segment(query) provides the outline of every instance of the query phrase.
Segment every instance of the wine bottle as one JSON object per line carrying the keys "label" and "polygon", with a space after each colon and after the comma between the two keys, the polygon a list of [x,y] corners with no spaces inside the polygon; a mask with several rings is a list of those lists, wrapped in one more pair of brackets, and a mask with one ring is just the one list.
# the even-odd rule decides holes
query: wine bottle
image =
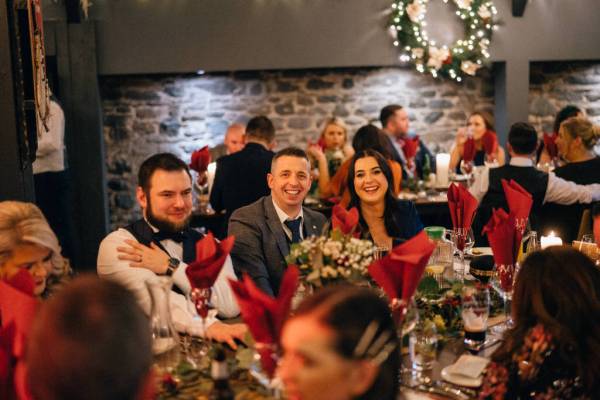
{"label": "wine bottle", "polygon": [[234,400],[235,395],[229,384],[229,374],[225,352],[221,349],[218,349],[212,361],[211,368],[211,375],[213,382],[213,388],[209,395],[209,400]]}

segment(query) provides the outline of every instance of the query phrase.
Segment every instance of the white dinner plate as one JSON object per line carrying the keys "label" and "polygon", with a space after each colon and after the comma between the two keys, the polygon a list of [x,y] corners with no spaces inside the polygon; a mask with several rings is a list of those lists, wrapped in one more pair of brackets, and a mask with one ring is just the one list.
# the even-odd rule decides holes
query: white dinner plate
{"label": "white dinner plate", "polygon": [[462,375],[450,373],[452,365],[450,365],[442,369],[441,374],[442,379],[454,384],[467,387],[474,388],[481,386],[482,382],[482,377],[472,378]]}

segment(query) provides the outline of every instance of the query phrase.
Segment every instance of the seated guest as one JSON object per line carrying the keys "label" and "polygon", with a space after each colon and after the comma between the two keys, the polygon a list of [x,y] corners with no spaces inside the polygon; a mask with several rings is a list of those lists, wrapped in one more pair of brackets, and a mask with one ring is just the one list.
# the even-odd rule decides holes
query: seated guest
{"label": "seated guest", "polygon": [[[568,163],[554,170],[556,176],[582,185],[593,184],[600,184],[600,158],[594,152],[594,148],[600,135],[600,126],[595,126],[587,119],[582,117],[568,118],[560,125],[558,138],[556,142],[560,155]],[[567,206],[551,203],[547,203],[542,209],[542,232],[549,230],[560,232],[560,236],[567,244],[577,239],[579,226],[585,206],[580,204]]]}
{"label": "seated guest", "polygon": [[[392,190],[395,196],[400,192],[402,179],[402,168],[400,164],[392,159],[391,148],[385,135],[375,126],[370,124],[360,127],[354,136],[352,144],[353,148],[356,153],[369,149],[376,151],[383,155],[392,171],[393,179]],[[330,181],[328,187],[321,190],[321,197],[326,198],[334,196],[341,197],[340,204],[345,207],[350,203],[350,195],[347,189],[348,172],[351,164],[351,159],[347,159],[340,167],[337,172]]]}
{"label": "seated guest", "polygon": [[216,146],[210,150],[211,160],[215,161],[224,156],[232,154],[241,151],[244,147],[244,138],[245,128],[243,125],[236,123],[230,125],[227,129],[225,134],[223,143]]}
{"label": "seated guest", "polygon": [[[413,173],[407,164],[407,159],[403,151],[404,140],[408,137],[410,120],[405,109],[399,105],[394,104],[388,105],[381,109],[379,117],[383,131],[391,149],[392,159],[402,165],[403,179],[409,178],[413,178]],[[431,170],[435,172],[435,158],[422,141],[419,141],[419,147],[416,154],[414,162],[418,179],[426,179],[429,177],[423,177],[423,167],[426,163],[427,158],[429,161]]]}
{"label": "seated guest", "polygon": [[383,300],[372,291],[350,286],[332,286],[320,290],[302,302],[291,318],[287,320],[283,328],[281,341],[283,354],[278,372],[283,381],[288,398],[292,399],[329,400],[394,400],[398,398],[400,357],[396,328],[392,320],[389,308]]}
{"label": "seated guest", "polygon": [[516,123],[511,126],[508,139],[508,150],[511,157],[510,163],[501,167],[489,169],[477,175],[473,184],[469,190],[480,203],[473,224],[473,231],[477,245],[482,246],[487,245],[487,238],[480,235],[484,225],[488,222],[494,208],[503,208],[508,211],[508,207],[501,182],[502,179],[514,180],[533,196],[533,203],[529,220],[532,230],[540,230],[539,216],[542,204],[549,202],[567,205],[578,203],[589,203],[600,199],[600,184],[581,186],[558,177],[553,173],[547,173],[536,169],[533,164],[533,159],[537,145],[537,134],[534,128],[528,123]]}
{"label": "seated guest", "polygon": [[271,121],[267,117],[259,116],[251,119],[248,123],[246,129],[245,145],[244,149],[236,153],[220,158],[217,163],[214,181],[211,191],[210,198],[211,206],[218,212],[225,210],[227,217],[237,209],[254,202],[263,196],[268,195],[269,191],[266,180],[274,153],[270,150],[274,147],[275,130]]}
{"label": "seated guest", "polygon": [[66,277],[70,271],[69,267],[60,254],[61,248],[55,235],[39,208],[33,204],[16,201],[2,201],[0,205],[0,279],[9,280],[22,269],[28,270],[32,276],[35,284],[34,291],[34,296],[46,297],[53,291],[54,285]]}
{"label": "seated guest", "polygon": [[[192,210],[192,180],[187,164],[170,153],[160,153],[150,157],[143,162],[139,170],[136,194],[137,200],[142,210],[143,218],[111,233],[101,242],[98,255],[97,270],[100,277],[117,281],[134,292],[143,309],[149,314],[151,300],[144,282],[158,275],[172,276],[174,288],[180,292],[171,291],[170,302],[172,320],[177,330],[196,335],[203,335],[202,324],[191,312],[185,296],[190,290],[190,285],[185,272],[188,264],[196,259],[196,243],[203,235],[188,227]],[[221,316],[228,318],[238,316],[239,310],[227,279],[236,279],[229,256],[212,289],[211,303]],[[214,318],[209,318],[206,334],[217,340],[233,343],[233,338],[242,338],[245,332],[245,326],[240,324],[225,325]]]}
{"label": "seated guest", "polygon": [[[475,142],[476,151],[473,166],[481,166],[485,164],[486,154],[483,144],[483,137],[488,132],[495,134],[493,125],[489,114],[482,112],[474,112],[469,117],[467,121],[467,127],[459,129],[456,136],[456,141],[451,151],[451,157],[449,167],[451,171],[455,170],[460,174],[460,166],[463,156],[464,145],[469,136],[473,138]],[[497,144],[495,149],[491,156],[494,161],[500,166],[505,164],[505,154],[503,148]]]}
{"label": "seated guest", "polygon": [[419,233],[423,228],[415,207],[411,201],[399,200],[393,194],[390,184],[393,180],[391,170],[382,155],[373,150],[367,150],[356,153],[352,159],[348,176],[348,187],[351,198],[349,207],[355,207],[359,210],[361,230],[365,236],[372,240],[377,246],[390,249],[394,246],[407,240]]}
{"label": "seated guest", "polygon": [[525,260],[516,280],[512,303],[512,316],[515,326],[505,333],[503,344],[492,354],[492,361],[487,368],[478,399],[600,399],[600,318],[600,272],[588,257],[570,247],[549,247],[529,255]]}
{"label": "seated guest", "polygon": [[236,210],[229,221],[229,235],[235,236],[235,243],[230,255],[238,276],[245,272],[255,281],[259,288],[271,295],[277,295],[283,274],[286,268],[285,259],[290,250],[290,244],[298,242],[307,237],[320,234],[327,219],[321,214],[301,206],[311,185],[310,166],[306,153],[301,149],[289,147],[280,151],[273,157],[270,173],[267,178],[271,194],[262,198],[250,205]]}
{"label": "seated guest", "polygon": [[133,294],[120,285],[89,276],[76,279],[42,307],[34,323],[28,343],[26,358],[28,380],[33,399],[46,400],[76,399],[96,400],[129,399],[151,399],[155,382],[152,376],[152,342],[148,320],[138,305]]}
{"label": "seated guest", "polygon": [[338,170],[344,161],[350,158],[354,153],[353,148],[347,144],[347,130],[345,125],[340,118],[335,117],[326,120],[318,143],[309,145],[307,152],[311,158],[315,160],[318,168],[318,178],[317,182],[313,182],[311,189],[311,193],[316,193],[318,188],[318,192],[327,192],[330,180]]}
{"label": "seated guest", "polygon": [[[567,105],[558,112],[554,120],[552,134],[558,136],[559,132],[560,126],[562,122],[572,117],[583,116],[583,112],[579,107],[572,105]],[[537,163],[543,164],[552,162],[552,160],[548,153],[543,140],[542,140],[538,149],[537,154]]]}

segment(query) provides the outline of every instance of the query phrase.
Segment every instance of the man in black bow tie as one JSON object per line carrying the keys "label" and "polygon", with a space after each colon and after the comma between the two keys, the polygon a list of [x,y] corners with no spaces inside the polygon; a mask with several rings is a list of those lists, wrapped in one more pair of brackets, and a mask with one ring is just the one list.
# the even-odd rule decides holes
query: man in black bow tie
{"label": "man in black bow tie", "polygon": [[[203,235],[188,226],[192,210],[192,180],[187,164],[170,153],[160,153],[152,156],[143,162],[138,175],[137,200],[142,210],[143,218],[122,229],[112,232],[102,241],[99,251],[97,267],[98,273],[101,277],[117,281],[125,285],[135,293],[142,307],[149,313],[150,309],[150,298],[144,283],[160,275],[172,276],[174,289],[171,293],[170,301],[172,320],[177,330],[195,335],[203,335],[201,321],[194,314],[185,296],[191,289],[185,271],[187,264],[195,260],[196,243]],[[221,317],[233,317],[240,313],[227,279],[235,279],[231,261],[228,257],[212,289],[211,303]],[[206,334],[216,340],[226,341],[234,346],[234,338],[241,339],[246,331],[245,326],[240,324],[227,325],[220,322],[211,314]]]}

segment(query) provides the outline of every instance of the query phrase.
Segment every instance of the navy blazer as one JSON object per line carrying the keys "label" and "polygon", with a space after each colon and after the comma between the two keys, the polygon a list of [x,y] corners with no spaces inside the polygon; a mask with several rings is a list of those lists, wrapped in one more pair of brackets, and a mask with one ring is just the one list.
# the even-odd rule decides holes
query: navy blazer
{"label": "navy blazer", "polygon": [[[397,234],[391,235],[393,240],[393,245],[394,247],[410,239],[423,230],[423,226],[414,203],[412,201],[404,200],[397,200],[398,207],[396,211],[392,216],[393,220],[391,223],[394,224],[399,232]],[[372,240],[370,233],[365,229],[364,237],[370,240]]]}

